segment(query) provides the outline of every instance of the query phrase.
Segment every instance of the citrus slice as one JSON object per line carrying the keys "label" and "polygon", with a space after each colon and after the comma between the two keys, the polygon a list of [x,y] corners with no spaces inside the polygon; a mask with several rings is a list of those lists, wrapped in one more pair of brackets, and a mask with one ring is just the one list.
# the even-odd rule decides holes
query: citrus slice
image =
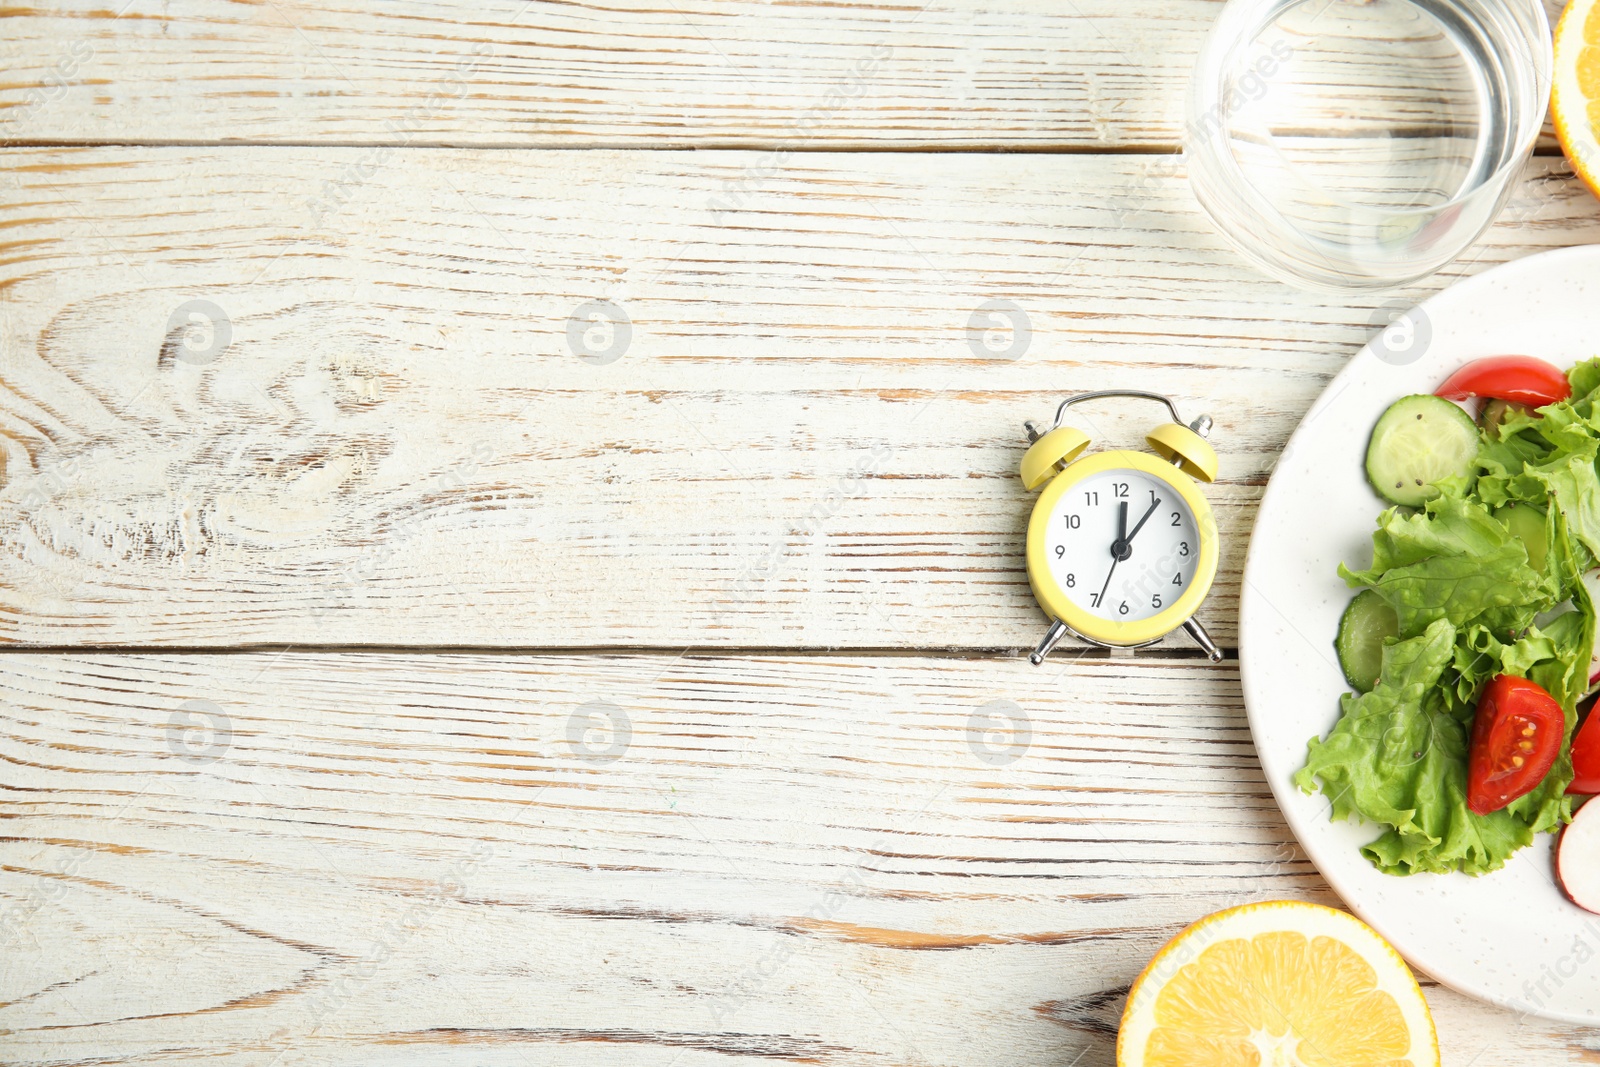
{"label": "citrus slice", "polygon": [[1556,131],[1564,152],[1579,176],[1600,197],[1600,0],[1571,0],[1555,30],[1552,110]]}
{"label": "citrus slice", "polygon": [[1305,902],[1281,901],[1242,906],[1216,913],[1188,927],[1159,952],[1131,986],[1117,1044],[1117,1067],[1439,1067],[1436,1033],[1426,1002],[1407,965],[1376,932],[1348,913]]}

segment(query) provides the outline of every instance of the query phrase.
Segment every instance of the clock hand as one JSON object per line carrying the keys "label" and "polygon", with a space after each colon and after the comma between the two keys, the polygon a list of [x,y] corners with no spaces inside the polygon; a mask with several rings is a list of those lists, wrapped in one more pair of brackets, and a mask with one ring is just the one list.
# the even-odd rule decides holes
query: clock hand
{"label": "clock hand", "polygon": [[1128,506],[1126,501],[1121,501],[1119,505],[1119,535],[1109,548],[1113,561],[1100,592],[1093,603],[1097,607],[1102,606],[1109,583],[1118,563],[1129,554],[1125,535],[1127,527]]}
{"label": "clock hand", "polygon": [[1101,590],[1094,602],[1094,607],[1100,607],[1103,603],[1106,592],[1117,565],[1120,561],[1121,557],[1117,556],[1113,556],[1113,561],[1110,569],[1109,569]]}
{"label": "clock hand", "polygon": [[1135,526],[1133,530],[1122,539],[1122,544],[1131,546],[1131,542],[1156,509],[1161,503],[1160,498],[1156,498],[1144,515]]}

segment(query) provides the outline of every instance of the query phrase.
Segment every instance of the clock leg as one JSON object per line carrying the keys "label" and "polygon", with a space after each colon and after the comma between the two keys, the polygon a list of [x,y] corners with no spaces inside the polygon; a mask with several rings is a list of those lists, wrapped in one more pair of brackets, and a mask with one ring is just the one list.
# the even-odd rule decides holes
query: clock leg
{"label": "clock leg", "polygon": [[1223,658],[1223,653],[1215,644],[1202,624],[1192,618],[1184,622],[1184,628],[1196,642],[1206,653],[1212,662],[1221,662]]}
{"label": "clock leg", "polygon": [[1035,666],[1039,666],[1067,632],[1067,626],[1059,621],[1053,621],[1051,626],[1034,652],[1030,654],[1030,662]]}

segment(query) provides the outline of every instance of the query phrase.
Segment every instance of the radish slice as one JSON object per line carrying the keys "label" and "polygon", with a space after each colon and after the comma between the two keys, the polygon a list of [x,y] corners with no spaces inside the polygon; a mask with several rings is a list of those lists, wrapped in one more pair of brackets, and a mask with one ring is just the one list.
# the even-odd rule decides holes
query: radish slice
{"label": "radish slice", "polygon": [[1562,887],[1571,900],[1580,907],[1592,912],[1600,913],[1600,805],[1592,801],[1584,804],[1562,832],[1557,852],[1557,874]]}

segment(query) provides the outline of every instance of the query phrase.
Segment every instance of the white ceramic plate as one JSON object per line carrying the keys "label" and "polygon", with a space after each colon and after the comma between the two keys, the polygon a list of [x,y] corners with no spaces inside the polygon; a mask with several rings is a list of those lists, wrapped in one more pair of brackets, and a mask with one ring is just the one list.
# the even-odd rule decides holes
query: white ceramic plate
{"label": "white ceramic plate", "polygon": [[1571,905],[1554,882],[1551,835],[1542,835],[1495,873],[1476,878],[1458,874],[1399,877],[1380,874],[1358,851],[1379,833],[1374,826],[1329,822],[1325,797],[1303,795],[1289,779],[1303,765],[1307,740],[1332,728],[1345,685],[1332,647],[1338,619],[1352,594],[1335,572],[1338,562],[1369,566],[1375,519],[1385,505],[1364,480],[1363,459],[1370,428],[1389,403],[1405,394],[1431,392],[1448,373],[1475,357],[1512,353],[1535,355],[1563,367],[1600,353],[1600,245],[1558,250],[1518,260],[1457,284],[1410,312],[1418,335],[1408,351],[1403,323],[1374,338],[1330,384],[1295,432],[1275,470],[1263,499],[1248,553],[1241,601],[1240,648],[1243,688],[1254,743],[1275,797],[1307,855],[1350,908],[1392,942],[1413,965],[1447,986],[1513,1010],[1581,1024],[1600,1024],[1600,917]]}

